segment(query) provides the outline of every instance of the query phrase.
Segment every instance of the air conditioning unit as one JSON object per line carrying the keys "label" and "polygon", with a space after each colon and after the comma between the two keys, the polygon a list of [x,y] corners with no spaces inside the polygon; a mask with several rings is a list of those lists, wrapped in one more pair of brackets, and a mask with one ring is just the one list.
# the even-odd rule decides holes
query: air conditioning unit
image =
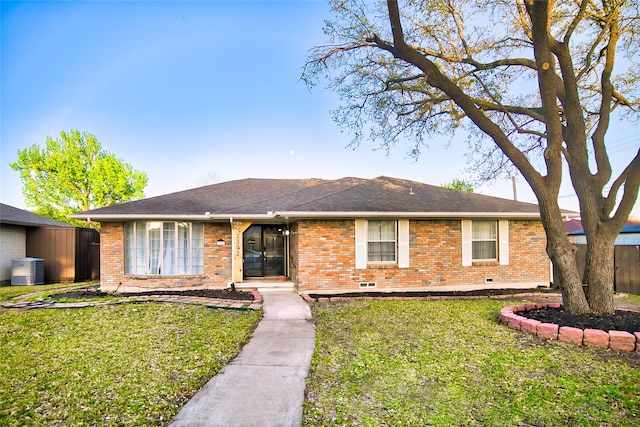
{"label": "air conditioning unit", "polygon": [[21,258],[12,260],[11,265],[12,276],[11,277],[11,285],[35,285],[44,284],[44,260],[39,258]]}

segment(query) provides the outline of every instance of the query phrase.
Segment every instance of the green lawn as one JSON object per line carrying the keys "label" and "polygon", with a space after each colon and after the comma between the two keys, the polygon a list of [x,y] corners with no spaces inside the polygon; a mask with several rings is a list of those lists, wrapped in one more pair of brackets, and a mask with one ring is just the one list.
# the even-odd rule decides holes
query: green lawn
{"label": "green lawn", "polygon": [[629,294],[624,298],[618,301],[625,304],[634,305],[640,310],[640,295],[633,295]]}
{"label": "green lawn", "polygon": [[[200,387],[238,353],[241,347],[249,338],[261,316],[261,311],[214,310],[198,306],[147,303],[79,309],[20,311],[0,308],[0,426],[28,425],[33,426],[85,426],[89,425],[112,426],[141,426],[164,425]],[[0,299],[15,291],[0,288]]]}
{"label": "green lawn", "polygon": [[[489,300],[443,301],[385,301],[355,300],[328,304],[314,304],[312,308],[317,330],[317,344],[308,381],[303,420],[305,426],[623,426],[640,425],[640,352],[621,353],[554,342],[545,342],[498,324],[498,311],[510,302]],[[640,302],[632,296],[628,303]]]}

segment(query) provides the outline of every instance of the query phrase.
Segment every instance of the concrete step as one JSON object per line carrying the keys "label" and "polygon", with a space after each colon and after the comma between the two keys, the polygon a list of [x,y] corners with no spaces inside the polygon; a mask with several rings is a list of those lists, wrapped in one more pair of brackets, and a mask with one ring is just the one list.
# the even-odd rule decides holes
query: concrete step
{"label": "concrete step", "polygon": [[295,288],[293,283],[284,283],[284,284],[264,286],[257,287],[258,292],[260,293],[283,292],[294,292]]}
{"label": "concrete step", "polygon": [[295,292],[295,286],[293,282],[288,280],[287,281],[273,280],[247,280],[241,283],[236,283],[235,285],[237,290],[250,289],[257,289],[259,293],[278,292]]}

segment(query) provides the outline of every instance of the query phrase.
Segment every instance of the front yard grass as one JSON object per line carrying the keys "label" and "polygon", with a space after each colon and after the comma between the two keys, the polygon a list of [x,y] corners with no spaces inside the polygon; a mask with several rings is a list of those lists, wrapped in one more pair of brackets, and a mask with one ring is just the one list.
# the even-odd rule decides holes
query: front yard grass
{"label": "front yard grass", "polygon": [[261,311],[213,310],[205,307],[168,304],[145,303],[77,309],[20,311],[0,309],[0,426],[84,426],[88,425],[117,426],[125,425],[138,426],[165,425],[197,390],[239,352],[242,345],[247,341],[261,317]]}
{"label": "front yard grass", "polygon": [[629,294],[624,298],[620,300],[623,304],[627,305],[636,306],[635,309],[640,310],[640,295],[635,295]]}
{"label": "front yard grass", "polygon": [[351,300],[328,304],[313,304],[312,309],[317,331],[317,343],[308,380],[303,418],[304,426],[583,426],[640,426],[640,352],[616,352],[541,340],[498,324],[499,310],[510,302],[492,300],[434,301],[419,300],[397,301]]}

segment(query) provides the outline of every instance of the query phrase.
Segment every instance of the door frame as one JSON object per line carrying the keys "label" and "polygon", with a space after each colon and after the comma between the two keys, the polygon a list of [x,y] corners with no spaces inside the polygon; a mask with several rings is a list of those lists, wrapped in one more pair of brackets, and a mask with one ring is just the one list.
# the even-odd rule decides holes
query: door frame
{"label": "door frame", "polygon": [[[280,276],[289,277],[289,229],[288,224],[270,223],[253,223],[243,231],[241,236],[242,254],[242,276],[243,280],[258,280],[273,277],[278,277]],[[264,232],[267,227],[275,228],[282,233],[282,257],[283,263],[282,270],[282,274],[270,275],[266,275],[266,264],[264,242],[265,236]],[[260,257],[261,261],[261,276],[247,276],[245,265],[245,256],[248,249],[245,244],[245,234],[253,227],[260,227],[261,251]]]}

